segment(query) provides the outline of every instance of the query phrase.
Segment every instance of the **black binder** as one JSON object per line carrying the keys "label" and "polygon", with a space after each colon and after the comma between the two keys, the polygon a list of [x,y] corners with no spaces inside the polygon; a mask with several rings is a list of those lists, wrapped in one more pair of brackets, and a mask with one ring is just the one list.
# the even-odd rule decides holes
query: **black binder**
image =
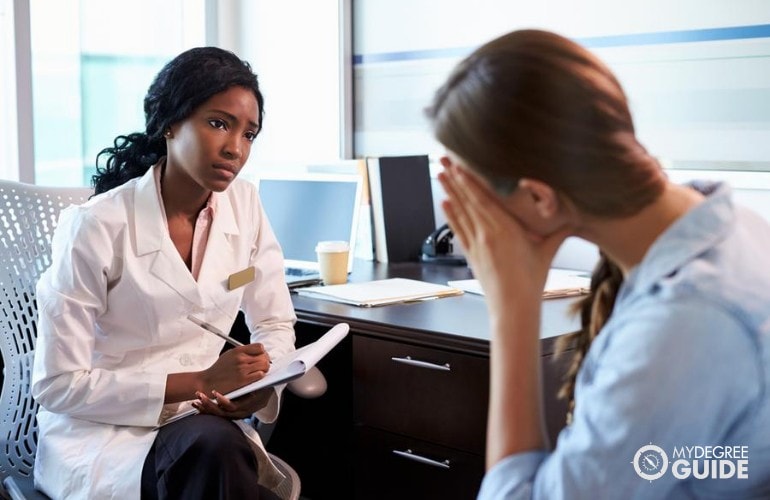
{"label": "black binder", "polygon": [[375,258],[378,262],[398,262],[419,261],[422,242],[435,228],[435,221],[428,155],[404,156],[368,158],[367,163],[372,211],[372,224],[374,240]]}

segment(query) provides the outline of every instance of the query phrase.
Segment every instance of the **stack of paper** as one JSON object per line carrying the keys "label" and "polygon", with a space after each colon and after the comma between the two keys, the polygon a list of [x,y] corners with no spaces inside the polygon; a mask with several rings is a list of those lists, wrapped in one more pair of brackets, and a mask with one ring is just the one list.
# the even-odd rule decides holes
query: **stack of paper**
{"label": "stack of paper", "polygon": [[454,287],[436,284],[415,280],[399,278],[388,279],[361,283],[353,283],[340,285],[322,286],[304,288],[297,291],[298,295],[366,307],[370,307],[391,304],[426,300],[462,294],[462,290]]}
{"label": "stack of paper", "polygon": [[[565,297],[584,294],[588,293],[590,289],[590,274],[585,272],[573,270],[552,268],[549,271],[545,286],[543,293],[543,299]],[[449,285],[463,290],[470,293],[485,295],[478,280],[474,279],[465,280],[449,281]]]}

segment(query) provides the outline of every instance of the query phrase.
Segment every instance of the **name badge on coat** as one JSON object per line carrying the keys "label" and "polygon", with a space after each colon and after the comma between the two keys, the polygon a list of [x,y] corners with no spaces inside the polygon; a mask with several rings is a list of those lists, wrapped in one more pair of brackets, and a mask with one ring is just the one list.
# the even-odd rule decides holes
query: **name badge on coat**
{"label": "name badge on coat", "polygon": [[250,266],[250,267],[232,274],[228,278],[228,290],[233,290],[245,285],[255,280],[255,266]]}

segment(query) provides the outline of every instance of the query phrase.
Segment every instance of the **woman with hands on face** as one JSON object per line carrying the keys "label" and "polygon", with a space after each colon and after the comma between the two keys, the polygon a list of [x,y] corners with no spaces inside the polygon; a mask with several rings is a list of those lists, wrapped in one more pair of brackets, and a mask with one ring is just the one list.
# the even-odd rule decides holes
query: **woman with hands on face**
{"label": "woman with hands on face", "polygon": [[[249,65],[230,52],[212,47],[190,49],[170,61],[157,75],[144,98],[145,132],[119,136],[96,159],[106,158],[93,178],[96,195],[83,205],[63,210],[54,238],[52,264],[38,283],[39,327],[31,391],[41,406],[38,418],[40,432],[35,467],[36,486],[52,498],[149,499],[159,498],[212,499],[277,498],[271,490],[284,478],[270,460],[254,428],[242,419],[254,415],[269,423],[277,417],[281,387],[264,389],[231,401],[222,395],[261,378],[270,370],[270,361],[293,351],[295,316],[284,278],[282,253],[262,208],[254,185],[237,178],[263,125],[264,102],[256,77]],[[244,312],[252,343],[221,352],[225,341],[187,319],[191,315],[229,332],[239,311]],[[192,405],[200,414],[163,424]]]}
{"label": "woman with hands on face", "polygon": [[[428,111],[437,138],[447,149],[440,180],[448,196],[443,205],[449,222],[485,292],[491,327],[487,473],[478,498],[770,498],[770,279],[770,226],[759,216],[732,203],[729,187],[719,183],[672,184],[654,157],[638,142],[624,93],[616,78],[595,56],[573,42],[550,32],[526,30],[506,34],[480,47],[458,65],[440,89]],[[597,244],[602,256],[592,279],[591,292],[579,305],[582,329],[569,339],[574,348],[573,362],[561,393],[570,400],[570,420],[552,451],[544,435],[539,340],[542,293],[550,263],[562,242],[572,235]],[[706,481],[675,468],[637,455],[645,445],[654,445],[672,457],[677,446],[746,447],[750,456],[747,478],[710,476]]]}

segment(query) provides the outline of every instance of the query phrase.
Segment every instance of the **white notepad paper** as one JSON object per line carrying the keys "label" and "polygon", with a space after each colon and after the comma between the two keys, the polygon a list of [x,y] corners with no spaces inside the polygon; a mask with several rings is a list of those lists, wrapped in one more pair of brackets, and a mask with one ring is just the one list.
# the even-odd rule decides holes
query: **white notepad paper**
{"label": "white notepad paper", "polygon": [[365,307],[371,307],[392,304],[427,300],[463,294],[462,290],[455,287],[402,278],[389,279],[358,283],[303,288],[296,291],[299,295]]}

